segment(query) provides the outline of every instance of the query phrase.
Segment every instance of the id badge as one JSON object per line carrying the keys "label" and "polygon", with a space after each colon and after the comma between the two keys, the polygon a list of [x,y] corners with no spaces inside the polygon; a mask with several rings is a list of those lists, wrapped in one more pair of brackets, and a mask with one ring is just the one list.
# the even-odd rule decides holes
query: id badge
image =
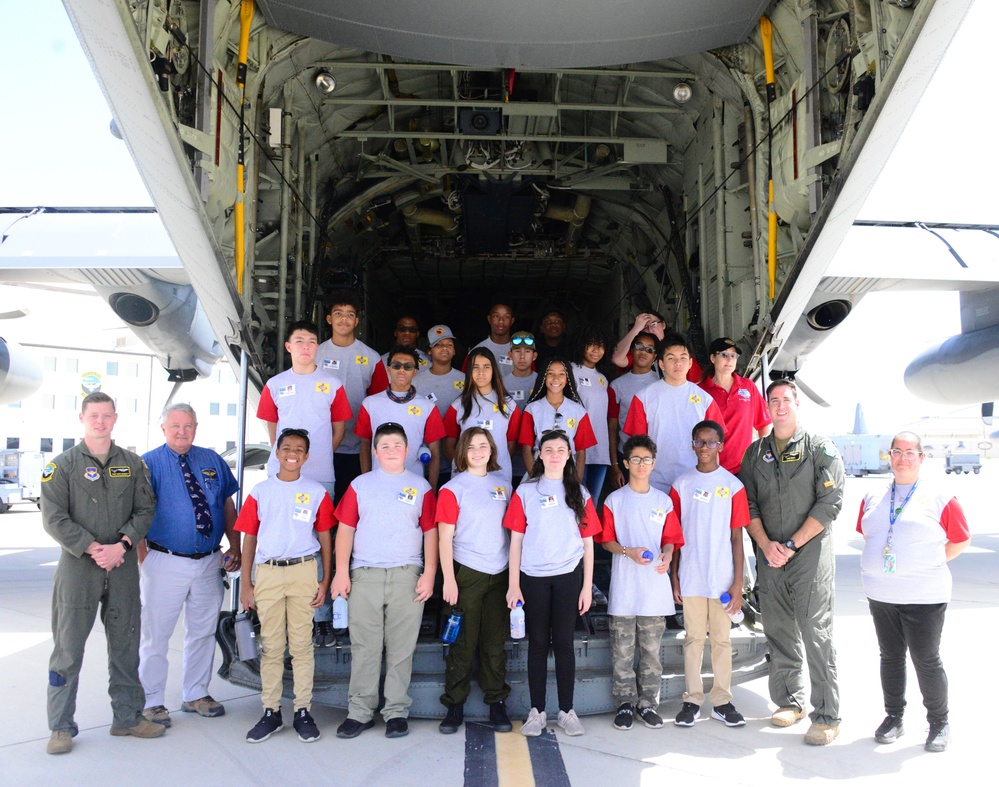
{"label": "id badge", "polygon": [[896,554],[892,552],[885,552],[883,555],[883,573],[885,574],[892,575],[896,573]]}

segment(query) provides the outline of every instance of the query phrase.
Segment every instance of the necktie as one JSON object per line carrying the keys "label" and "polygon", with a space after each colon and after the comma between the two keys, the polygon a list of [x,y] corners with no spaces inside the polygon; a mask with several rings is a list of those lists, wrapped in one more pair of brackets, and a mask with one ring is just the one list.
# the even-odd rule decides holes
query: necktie
{"label": "necktie", "polygon": [[211,536],[213,524],[211,512],[205,495],[191,469],[187,459],[187,454],[178,454],[179,464],[194,510],[197,533],[207,538]]}

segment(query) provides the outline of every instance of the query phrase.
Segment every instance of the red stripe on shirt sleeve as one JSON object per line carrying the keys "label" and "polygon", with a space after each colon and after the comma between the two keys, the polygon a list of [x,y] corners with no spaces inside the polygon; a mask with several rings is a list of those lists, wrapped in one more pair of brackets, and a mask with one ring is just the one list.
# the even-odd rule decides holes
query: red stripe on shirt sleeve
{"label": "red stripe on shirt sleeve", "polygon": [[509,418],[506,438],[508,442],[516,442],[518,438],[522,419],[522,411],[514,404],[510,404],[513,408]]}
{"label": "red stripe on shirt sleeve", "polygon": [[608,386],[608,408],[607,415],[609,419],[619,419],[620,413],[620,406],[615,391],[612,387]]}
{"label": "red stripe on shirt sleeve", "polygon": [[368,395],[373,395],[381,392],[387,389],[389,383],[386,370],[383,363],[380,359],[376,365],[372,375],[372,379],[366,393]]}
{"label": "red stripe on shirt sleeve", "polygon": [[745,527],[749,524],[751,518],[749,513],[748,498],[744,488],[738,491],[731,499],[731,511],[730,528],[735,529]]}
{"label": "red stripe on shirt sleeve", "polygon": [[440,440],[446,436],[445,428],[438,409],[436,406],[432,406],[426,423],[424,429],[424,442],[429,445]]}
{"label": "red stripe on shirt sleeve", "polygon": [[353,415],[346,393],[345,389],[342,385],[335,394],[334,399],[331,405],[331,422],[341,422],[350,420]]}
{"label": "red stripe on shirt sleeve", "polygon": [[955,497],[948,502],[941,515],[941,523],[947,535],[948,541],[955,543],[960,543],[970,539],[970,531],[962,508]]}
{"label": "red stripe on shirt sleeve", "polygon": [[333,503],[328,493],[325,493],[319,507],[314,525],[314,529],[318,532],[322,532],[330,530],[336,525],[337,521],[335,516]]}
{"label": "red stripe on shirt sleeve", "polygon": [[260,524],[257,500],[251,493],[244,501],[236,521],[235,530],[254,536],[258,534]]}
{"label": "red stripe on shirt sleeve", "polygon": [[[424,494],[423,505],[419,521],[422,532],[426,532],[435,529],[437,525],[435,517],[436,507],[437,503],[435,495],[431,488]],[[437,412],[435,406],[434,411]]]}
{"label": "red stripe on shirt sleeve", "polygon": [[679,549],[685,544],[679,519],[675,510],[671,510],[667,514],[664,525],[661,538],[660,549],[667,544],[673,544],[675,548]]}
{"label": "red stripe on shirt sleeve", "polygon": [[584,510],[584,518],[583,522],[580,526],[580,534],[582,538],[596,536],[602,532],[602,525],[596,511],[592,498],[587,498]]}
{"label": "red stripe on shirt sleeve", "polygon": [[522,533],[526,532],[527,523],[522,501],[518,493],[514,492],[511,497],[510,503],[507,509],[502,523],[504,527],[510,530]]}
{"label": "red stripe on shirt sleeve", "polygon": [[576,451],[587,449],[597,444],[597,440],[592,428],[588,414],[584,414],[577,427],[573,440]]}
{"label": "red stripe on shirt sleeve", "polygon": [[602,513],[602,532],[594,537],[594,540],[599,543],[606,543],[612,541],[617,541],[613,512],[609,506],[605,504]]}
{"label": "red stripe on shirt sleeve", "polygon": [[269,386],[265,385],[261,393],[257,411],[257,418],[273,423],[277,423],[279,419],[277,408],[272,396]]}
{"label": "red stripe on shirt sleeve", "polygon": [[861,501],[856,526],[856,532],[863,534],[862,522],[865,512],[866,498]]}
{"label": "red stripe on shirt sleeve", "polygon": [[345,492],[335,510],[335,516],[339,523],[356,529],[359,520],[359,513],[357,495],[352,483]]}
{"label": "red stripe on shirt sleeve", "polygon": [[632,400],[628,412],[627,418],[622,431],[629,437],[648,433],[648,424],[644,404],[637,394]]}
{"label": "red stripe on shirt sleeve", "polygon": [[457,421],[457,411],[453,406],[449,406],[443,420],[445,432],[445,436],[455,439],[460,438],[460,428]]}
{"label": "red stripe on shirt sleeve", "polygon": [[534,422],[532,413],[525,410],[521,420],[518,443],[522,445],[534,446],[535,442]]}
{"label": "red stripe on shirt sleeve", "polygon": [[693,383],[698,383],[703,375],[702,370],[698,362],[695,358],[691,357],[691,366],[687,374],[687,380]]}
{"label": "red stripe on shirt sleeve", "polygon": [[682,512],[680,495],[674,486],[670,488],[669,496],[673,505],[673,510],[678,518],[682,518]]}
{"label": "red stripe on shirt sleeve", "polygon": [[371,440],[373,433],[371,427],[371,423],[370,416],[365,407],[361,404],[357,418],[354,431],[357,436],[364,439]]}
{"label": "red stripe on shirt sleeve", "polygon": [[437,501],[435,519],[438,524],[456,525],[457,520],[459,513],[459,507],[457,499],[452,490],[443,487],[440,491]]}

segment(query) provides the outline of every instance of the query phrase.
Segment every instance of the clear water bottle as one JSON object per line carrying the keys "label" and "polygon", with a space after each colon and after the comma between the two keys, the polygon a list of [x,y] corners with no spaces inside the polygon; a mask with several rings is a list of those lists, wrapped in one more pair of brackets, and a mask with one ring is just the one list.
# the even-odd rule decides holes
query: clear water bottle
{"label": "clear water bottle", "polygon": [[420,462],[425,465],[430,463],[431,458],[431,453],[428,447],[425,443],[422,443],[418,450],[418,457]]}
{"label": "clear water bottle", "polygon": [[[735,624],[739,624],[743,622],[744,618],[744,612],[740,609],[739,611],[729,614],[730,620]],[[726,592],[721,595],[719,599],[723,605],[728,605],[732,599],[731,593]]]}
{"label": "clear water bottle", "polygon": [[346,629],[348,626],[348,601],[339,594],[333,602],[332,615],[332,624],[334,629]]}
{"label": "clear water bottle", "polygon": [[515,608],[510,613],[510,636],[514,639],[521,639],[525,637],[526,633],[526,629],[525,612],[524,613],[522,602],[518,601]]}
{"label": "clear water bottle", "polygon": [[442,637],[443,642],[447,644],[453,644],[456,640],[458,636],[463,618],[463,613],[461,609],[457,607],[452,607],[452,612],[446,624]]}
{"label": "clear water bottle", "polygon": [[642,554],[642,559],[651,561],[655,557],[654,553],[650,550],[645,550]]}

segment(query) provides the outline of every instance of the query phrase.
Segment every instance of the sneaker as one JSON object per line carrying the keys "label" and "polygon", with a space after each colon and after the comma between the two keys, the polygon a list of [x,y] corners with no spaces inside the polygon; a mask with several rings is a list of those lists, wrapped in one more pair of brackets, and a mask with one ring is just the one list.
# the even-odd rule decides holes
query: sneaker
{"label": "sneaker", "polygon": [[374,727],[373,719],[363,723],[349,717],[337,728],[336,735],[339,738],[343,738],[348,739],[355,738],[363,732]]}
{"label": "sneaker", "polygon": [[663,720],[657,712],[650,706],[646,706],[639,709],[639,715],[647,728],[656,729],[662,728],[664,724]]}
{"label": "sneaker", "polygon": [[265,741],[273,734],[283,729],[283,723],[280,707],[276,710],[266,709],[264,714],[255,726],[247,733],[246,738],[247,742],[253,743],[257,743]]}
{"label": "sneaker", "polygon": [[490,703],[489,720],[489,724],[495,732],[512,732],[513,726],[508,714],[504,701],[498,701],[500,702]]}
{"label": "sneaker", "polygon": [[225,710],[224,706],[209,695],[207,695],[199,699],[192,701],[186,701],[182,703],[181,710],[190,713],[196,713],[201,716],[206,717],[219,717],[225,715]]}
{"label": "sneaker", "polygon": [[616,716],[613,721],[614,728],[620,730],[628,730],[632,727],[634,711],[632,703],[623,703],[618,707]]}
{"label": "sneaker", "polygon": [[172,725],[168,709],[162,705],[158,705],[144,709],[142,713],[143,717],[152,722],[160,724],[168,728]]}
{"label": "sneaker", "polygon": [[771,725],[778,727],[790,727],[805,717],[805,710],[792,706],[781,706],[771,715]]}
{"label": "sneaker", "polygon": [[936,752],[942,752],[946,750],[950,741],[950,727],[947,721],[930,722],[929,732],[924,747],[925,751]]}
{"label": "sneaker", "polygon": [[730,702],[723,705],[713,707],[711,717],[721,721],[727,726],[732,727],[737,727],[744,726],[746,722],[742,714],[738,712]]}
{"label": "sneaker", "polygon": [[887,744],[895,743],[904,733],[904,728],[902,715],[888,714],[874,733],[874,738],[878,743]]}
{"label": "sneaker", "polygon": [[804,737],[805,743],[811,745],[828,745],[839,735],[839,725],[829,725],[813,722],[810,726]]}
{"label": "sneaker", "polygon": [[547,728],[547,717],[545,711],[540,711],[532,707],[526,720],[521,727],[522,734],[528,737],[536,737],[541,735]]}
{"label": "sneaker", "polygon": [[297,733],[300,740],[307,743],[316,741],[320,739],[321,734],[314,720],[306,708],[302,708],[294,712],[293,721],[293,726]]}
{"label": "sneaker", "polygon": [[684,702],[675,719],[675,726],[690,727],[694,726],[694,722],[700,717],[700,707],[694,703],[688,702]]}
{"label": "sneaker", "polygon": [[313,627],[313,642],[316,647],[325,648],[329,648],[335,646],[336,640],[332,623],[324,621],[325,622],[314,622]]}
{"label": "sneaker", "polygon": [[562,728],[566,735],[571,736],[580,736],[584,734],[584,729],[574,710],[570,708],[569,712],[559,711],[557,722],[558,726]]}
{"label": "sneaker", "polygon": [[66,731],[53,731],[47,746],[47,753],[51,755],[69,753],[72,749],[73,745],[71,732]]}
{"label": "sneaker", "polygon": [[398,738],[407,736],[409,733],[407,718],[396,717],[386,720],[385,738]]}
{"label": "sneaker", "polygon": [[160,737],[165,733],[166,729],[164,725],[151,722],[143,717],[140,717],[138,724],[130,727],[123,727],[112,725],[109,732],[113,736],[131,736],[146,739]]}
{"label": "sneaker", "polygon": [[448,708],[446,716],[439,725],[439,731],[443,734],[452,734],[457,733],[463,722],[463,705],[453,705]]}

